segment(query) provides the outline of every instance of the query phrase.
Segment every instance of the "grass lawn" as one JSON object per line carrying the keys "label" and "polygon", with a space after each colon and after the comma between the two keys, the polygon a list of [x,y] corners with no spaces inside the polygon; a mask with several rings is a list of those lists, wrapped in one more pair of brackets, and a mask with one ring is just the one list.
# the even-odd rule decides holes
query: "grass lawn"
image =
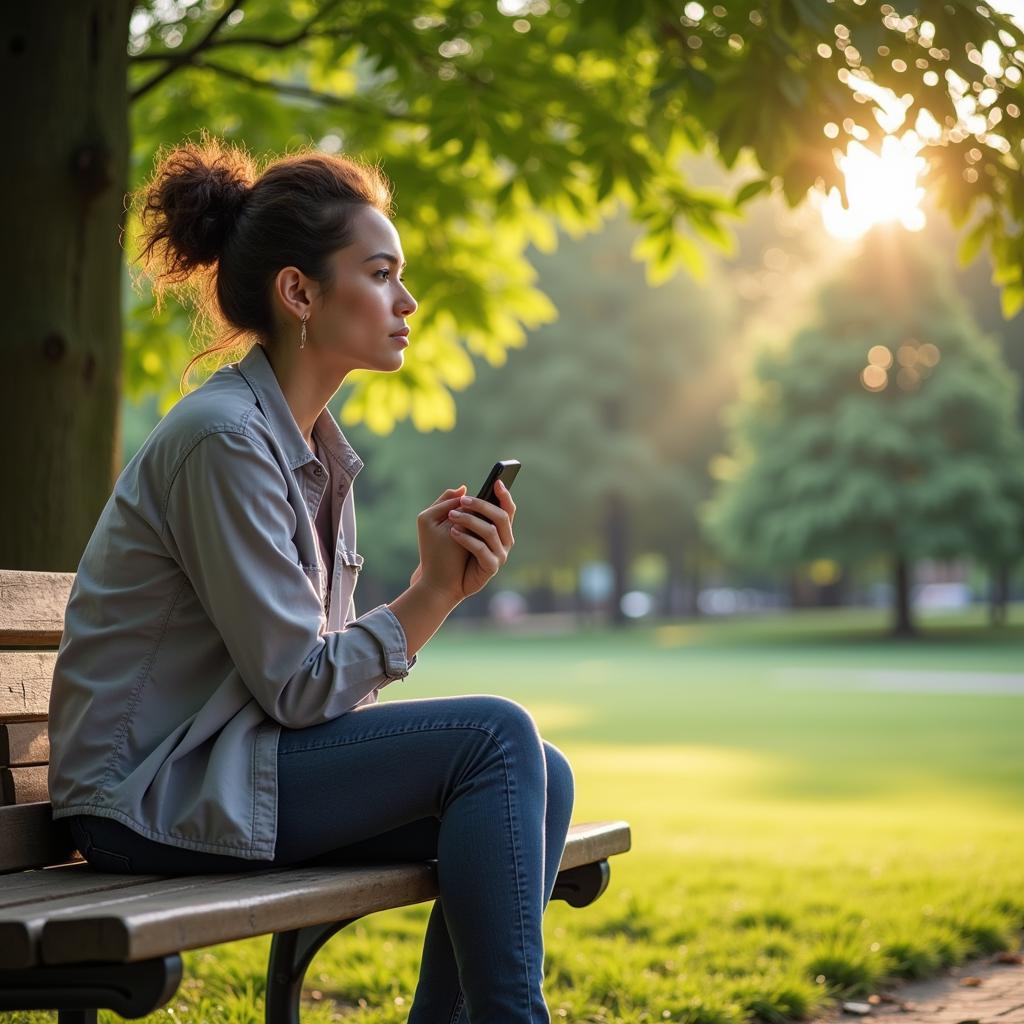
{"label": "grass lawn", "polygon": [[[576,770],[576,821],[625,817],[633,828],[634,850],[613,860],[611,888],[594,906],[577,911],[555,902],[546,913],[546,990],[555,1022],[684,1021],[705,1024],[802,1019],[814,1015],[830,998],[868,995],[891,978],[925,976],[980,952],[1017,947],[1024,919],[1024,610],[1017,607],[1007,628],[989,631],[980,612],[928,619],[919,642],[887,641],[880,612],[804,612],[756,621],[639,627],[626,634],[508,636],[450,625],[430,643],[409,679],[386,690],[386,699],[486,692],[509,696],[531,709],[544,735],[567,753]],[[411,1002],[427,910],[425,906],[378,915],[339,934],[309,971],[305,1021],[404,1022]],[[185,984],[168,1008],[152,1017],[199,1022],[262,1020],[262,977],[269,938],[187,953]],[[43,1021],[44,1014],[13,1014],[10,1021]]]}

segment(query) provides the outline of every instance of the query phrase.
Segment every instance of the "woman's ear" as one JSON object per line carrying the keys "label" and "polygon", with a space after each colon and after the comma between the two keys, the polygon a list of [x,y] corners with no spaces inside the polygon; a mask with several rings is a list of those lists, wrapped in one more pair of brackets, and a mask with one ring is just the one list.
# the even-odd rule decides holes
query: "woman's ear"
{"label": "woman's ear", "polygon": [[277,299],[284,310],[288,313],[299,318],[309,310],[315,289],[311,288],[311,282],[299,269],[293,266],[288,266],[281,269],[276,276],[274,290]]}

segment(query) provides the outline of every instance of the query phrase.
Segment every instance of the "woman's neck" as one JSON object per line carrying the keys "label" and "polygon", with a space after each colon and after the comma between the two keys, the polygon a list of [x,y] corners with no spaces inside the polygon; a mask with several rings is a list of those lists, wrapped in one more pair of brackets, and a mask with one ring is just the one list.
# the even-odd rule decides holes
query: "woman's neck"
{"label": "woman's neck", "polygon": [[318,365],[314,355],[310,353],[308,358],[300,358],[297,348],[292,352],[277,345],[264,349],[295,421],[307,445],[313,450],[312,432],[315,424],[328,402],[339,389],[344,378],[337,379],[337,370],[330,372]]}

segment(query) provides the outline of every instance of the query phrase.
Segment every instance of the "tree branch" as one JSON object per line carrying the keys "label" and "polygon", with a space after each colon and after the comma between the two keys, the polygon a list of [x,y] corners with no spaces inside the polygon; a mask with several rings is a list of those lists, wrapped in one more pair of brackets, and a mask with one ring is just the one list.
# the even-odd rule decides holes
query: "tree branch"
{"label": "tree branch", "polygon": [[242,7],[245,0],[232,0],[224,12],[215,20],[202,38],[191,48],[185,51],[168,56],[168,65],[152,76],[129,95],[130,102],[138,100],[162,81],[181,67],[192,62],[195,56],[211,43],[214,36],[233,13]]}
{"label": "tree branch", "polygon": [[[294,45],[308,38],[329,38],[337,36],[340,31],[350,32],[352,28],[345,26],[338,26],[331,29],[316,31],[299,30],[291,36],[279,38],[252,36],[232,36],[225,38],[212,40],[204,49],[208,52],[212,50],[238,46],[246,46],[261,47],[280,50]],[[172,53],[164,52],[160,53],[142,53],[129,58],[131,64],[162,62],[172,59]]]}
{"label": "tree branch", "polygon": [[213,38],[220,25],[232,11],[226,12],[196,46],[186,51],[178,52],[166,50],[162,52],[140,54],[130,59],[133,63],[143,63],[165,61],[173,61],[176,68],[185,63],[190,63],[192,58],[201,51],[232,46],[260,46],[275,49],[284,49],[300,42],[306,38],[334,36],[339,29],[352,30],[342,26],[319,32],[311,31],[317,22],[322,20],[332,9],[338,6],[341,0],[326,0],[323,4],[305,24],[291,35],[276,39],[269,37],[235,35],[225,38]]}
{"label": "tree branch", "polygon": [[193,61],[194,68],[212,71],[223,76],[251,87],[313,101],[323,105],[357,110],[362,113],[398,122],[424,124],[427,120],[409,114],[372,105],[356,97],[347,97],[321,91],[297,84],[257,78],[236,69],[204,60]]}

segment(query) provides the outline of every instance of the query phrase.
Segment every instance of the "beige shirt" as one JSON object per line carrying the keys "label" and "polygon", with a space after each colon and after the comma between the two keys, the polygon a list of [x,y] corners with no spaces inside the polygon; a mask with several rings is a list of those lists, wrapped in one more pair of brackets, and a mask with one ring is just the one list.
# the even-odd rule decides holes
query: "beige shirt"
{"label": "beige shirt", "polygon": [[[191,849],[257,859],[273,857],[276,839],[277,795],[276,748],[282,726],[298,729],[327,721],[377,699],[380,688],[407,675],[417,658],[408,659],[405,632],[386,604],[356,617],[353,595],[363,559],[357,552],[352,486],[363,464],[326,408],[312,431],[323,462],[306,445],[263,349],[257,343],[241,362],[224,366],[172,408],[123,470],[87,544],[70,595],[52,686],[49,716],[51,799],[55,818],[81,813],[110,817],[157,841]],[[321,567],[314,522],[321,500],[328,503],[335,552],[329,581]]]}

